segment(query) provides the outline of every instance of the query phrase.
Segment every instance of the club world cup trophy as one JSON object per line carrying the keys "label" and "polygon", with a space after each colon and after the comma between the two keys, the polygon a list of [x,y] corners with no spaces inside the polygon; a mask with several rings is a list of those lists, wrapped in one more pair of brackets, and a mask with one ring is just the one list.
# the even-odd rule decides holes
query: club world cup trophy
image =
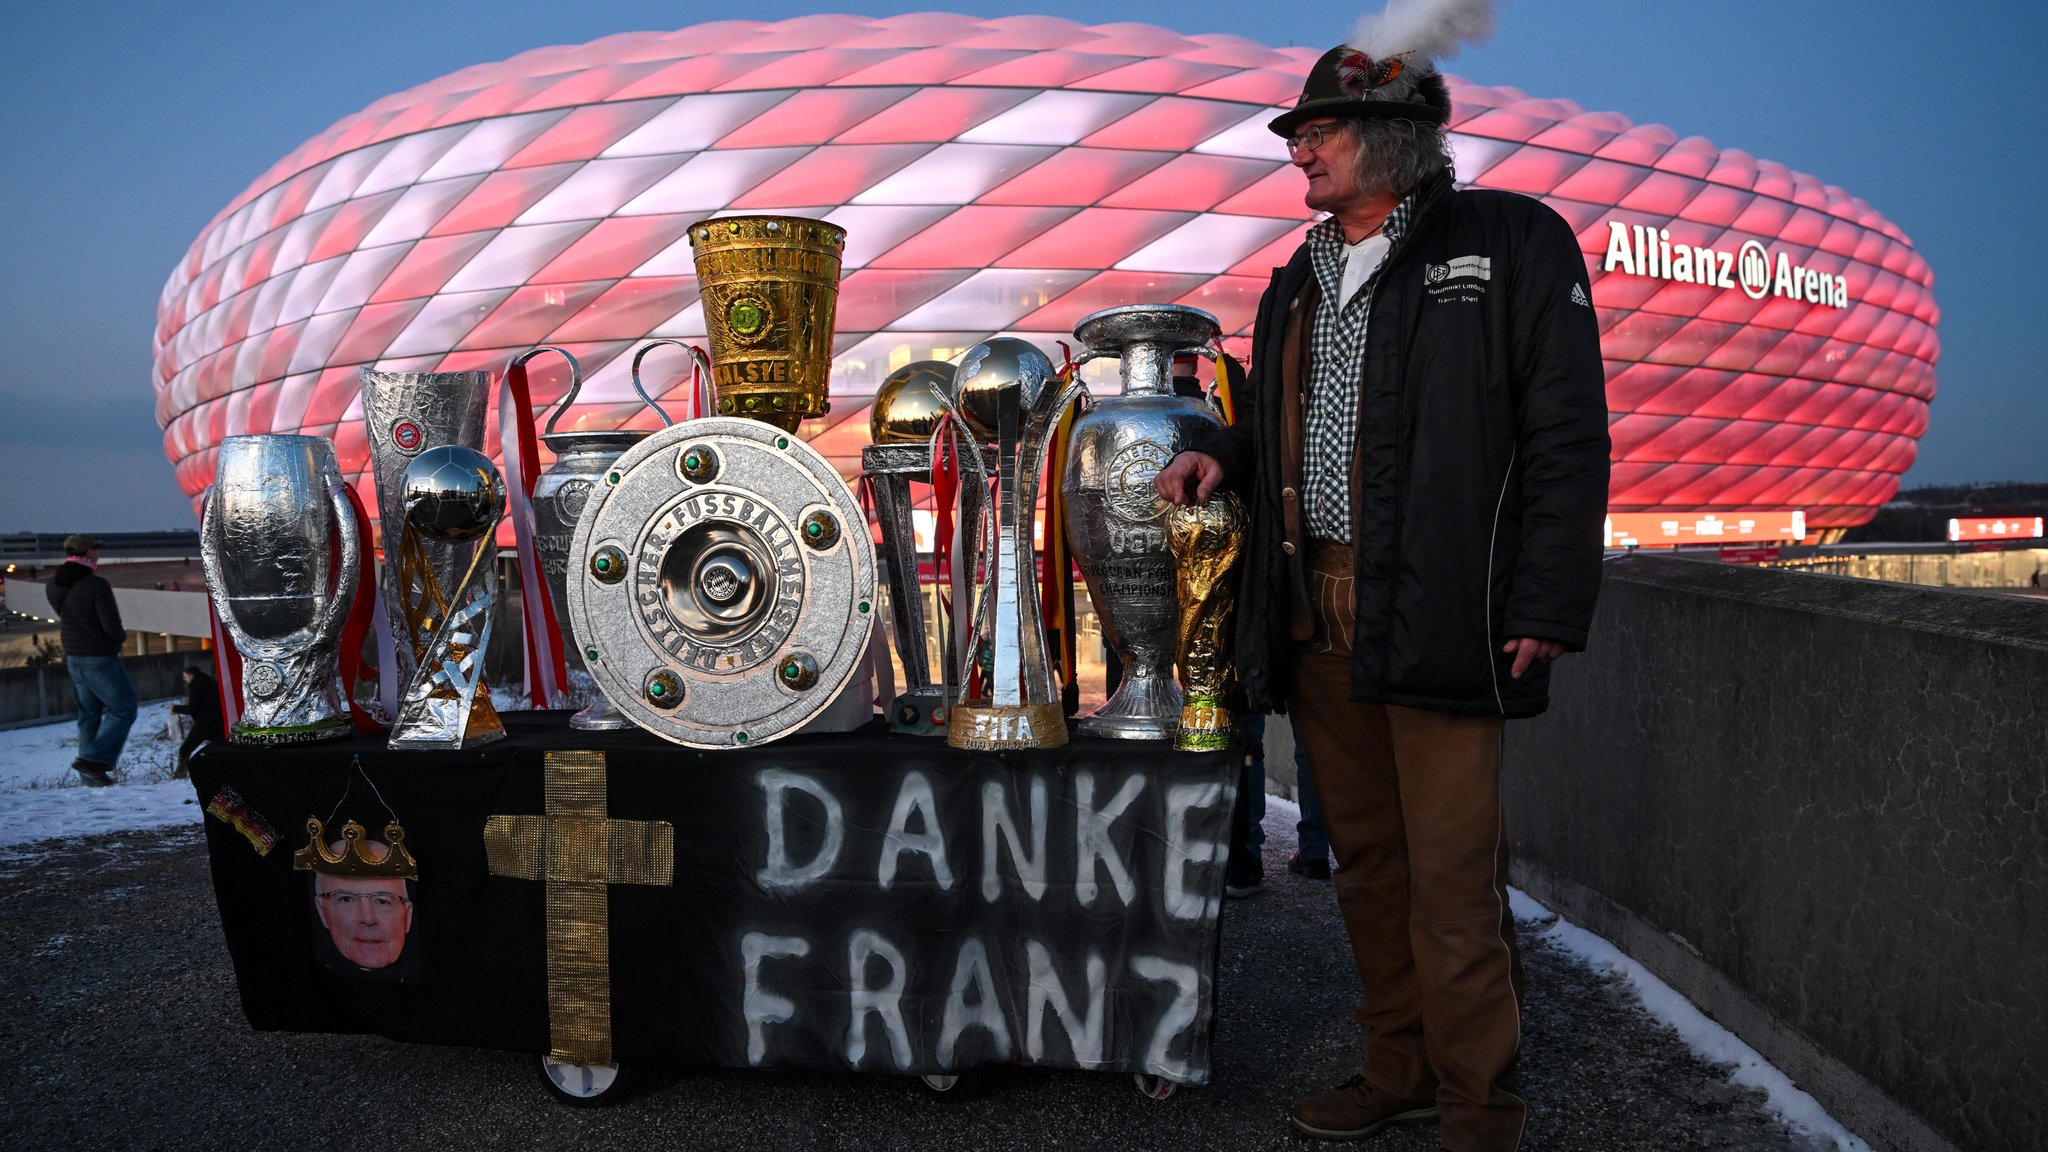
{"label": "club world cup trophy", "polygon": [[1233,618],[1236,600],[1235,570],[1243,550],[1247,525],[1244,507],[1236,494],[1223,494],[1199,505],[1171,506],[1165,516],[1166,537],[1176,565],[1179,603],[1176,651],[1185,695],[1174,744],[1177,749],[1204,751],[1229,747],[1235,738],[1232,719],[1223,702],[1232,667]]}
{"label": "club world cup trophy", "polygon": [[1081,358],[1120,357],[1121,395],[1099,400],[1075,421],[1062,486],[1068,509],[1068,539],[1107,639],[1123,663],[1123,676],[1117,691],[1095,713],[1076,722],[1083,735],[1131,739],[1172,739],[1182,711],[1182,696],[1173,679],[1174,646],[1181,605],[1176,596],[1175,563],[1168,546],[1163,518],[1169,505],[1156,491],[1154,477],[1199,432],[1221,424],[1204,402],[1172,394],[1171,361],[1182,351],[1204,352],[1220,331],[1216,318],[1198,309],[1172,305],[1137,305],[1099,311],[1081,320],[1074,333],[1089,351]]}
{"label": "club world cup trophy", "polygon": [[[408,589],[400,579],[398,542],[405,522],[403,482],[408,467],[426,451],[449,444],[481,451],[492,381],[490,372],[418,373],[381,372],[367,367],[360,371],[361,393],[378,499],[379,543],[383,556],[380,584],[393,645],[392,667],[379,670],[386,688],[385,711],[396,713],[395,689],[411,679],[414,668],[413,646],[406,641],[410,629],[403,605],[408,596],[418,596],[418,589]],[[462,574],[452,553],[446,553],[434,575],[441,588],[454,588]]]}
{"label": "club world cup trophy", "polygon": [[[405,638],[415,666],[401,689],[398,713],[388,742],[392,749],[460,749],[496,740],[505,734],[482,677],[496,599],[495,530],[505,511],[505,486],[497,467],[478,450],[448,444],[421,453],[404,471],[401,484],[402,511],[397,545],[399,587],[404,590]],[[443,583],[438,572],[458,572],[454,582]]]}
{"label": "club world cup trophy", "polygon": [[[890,707],[891,731],[921,735],[942,735],[946,727],[949,677],[935,678],[913,526],[911,483],[932,483],[930,439],[953,400],[953,365],[942,361],[917,361],[893,371],[877,391],[871,410],[871,444],[862,450],[863,472],[872,484],[886,562],[892,631],[908,684]],[[955,649],[951,620],[940,612],[939,652],[950,653]],[[961,486],[963,518],[978,514],[978,504],[969,507],[975,486]]]}
{"label": "club world cup trophy", "polygon": [[216,479],[205,508],[201,553],[208,592],[243,661],[242,716],[229,735],[233,743],[286,744],[345,737],[351,727],[342,706],[337,645],[353,605],[361,557],[356,520],[342,482],[332,444],[324,436],[246,435],[225,437],[218,450]]}
{"label": "club world cup trophy", "polygon": [[844,229],[818,220],[783,216],[734,216],[701,221],[689,230],[714,369],[713,386],[717,415],[758,419],[792,433],[803,419],[826,415],[834,320],[845,237]]}
{"label": "club world cup trophy", "polygon": [[[632,721],[611,705],[586,665],[583,645],[574,634],[567,609],[568,572],[573,565],[571,549],[576,523],[615,462],[626,452],[651,434],[647,431],[623,429],[609,430],[557,431],[556,425],[578,396],[583,381],[575,358],[561,349],[538,348],[522,355],[521,360],[551,350],[568,358],[573,376],[569,390],[556,406],[539,440],[555,454],[556,461],[536,482],[533,498],[536,549],[562,635],[571,706],[581,709],[569,719],[572,729],[591,731],[630,729]],[[685,350],[695,362],[697,350],[677,341],[659,340],[642,346],[632,359],[631,376],[634,390],[666,427],[672,423],[665,412],[646,392],[640,378],[641,361],[656,347],[671,346]]]}
{"label": "club world cup trophy", "polygon": [[[1016,338],[996,338],[969,349],[955,375],[956,407],[973,434],[997,447],[997,490],[993,546],[977,614],[979,648],[990,654],[984,697],[955,705],[946,728],[950,746],[976,750],[1061,746],[1068,738],[1058,685],[1050,664],[1038,593],[1036,554],[1033,545],[1034,511],[1050,436],[1062,413],[1085,391],[1078,380],[1063,381],[1039,348]],[[967,453],[971,474],[986,470],[979,453]]]}

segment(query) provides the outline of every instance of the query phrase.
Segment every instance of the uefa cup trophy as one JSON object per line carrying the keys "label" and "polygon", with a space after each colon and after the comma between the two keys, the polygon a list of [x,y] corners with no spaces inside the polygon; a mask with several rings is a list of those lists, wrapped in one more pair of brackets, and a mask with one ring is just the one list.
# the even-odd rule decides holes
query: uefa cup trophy
{"label": "uefa cup trophy", "polygon": [[1174,565],[1162,519],[1169,505],[1158,495],[1153,478],[1196,433],[1221,424],[1205,403],[1172,394],[1171,361],[1182,351],[1204,352],[1220,331],[1216,318],[1198,309],[1173,305],[1137,305],[1100,311],[1082,319],[1074,334],[1088,349],[1081,361],[1110,356],[1120,357],[1121,396],[1100,399],[1074,422],[1062,489],[1068,505],[1069,542],[1108,640],[1124,664],[1118,690],[1096,712],[1075,722],[1078,731],[1091,736],[1133,739],[1172,739],[1182,710],[1181,694],[1172,677],[1178,609]]}
{"label": "uefa cup trophy", "polygon": [[206,503],[201,551],[208,592],[243,661],[242,714],[229,736],[233,743],[270,745],[308,742],[346,736],[351,728],[342,704],[337,645],[352,607],[361,562],[357,524],[341,478],[331,442],[323,437],[292,435],[227,436],[218,448],[216,480]]}
{"label": "uefa cup trophy", "polygon": [[[387,688],[410,680],[415,666],[412,646],[404,640],[409,630],[402,603],[408,591],[399,579],[398,542],[404,523],[403,477],[411,463],[425,452],[447,444],[482,450],[492,374],[484,371],[441,373],[390,373],[366,367],[360,370],[362,403],[377,491],[379,519],[379,545],[383,554],[381,586],[390,633],[394,639],[393,668],[379,670]],[[460,570],[444,567],[434,573],[441,586],[452,587],[461,575]]]}
{"label": "uefa cup trophy", "polygon": [[[517,364],[545,352],[556,352],[570,361],[571,387],[554,409],[539,440],[555,454],[557,461],[536,480],[533,496],[536,550],[562,635],[571,706],[581,709],[569,719],[572,729],[591,731],[618,730],[634,727],[632,721],[613,707],[588,669],[583,645],[574,634],[567,609],[567,576],[572,563],[570,552],[576,524],[598,485],[621,456],[651,433],[631,429],[556,431],[556,425],[578,396],[583,382],[576,359],[561,349],[541,346],[514,359]],[[672,346],[684,349],[696,360],[698,350],[674,340],[658,340],[642,346],[632,359],[631,378],[635,391],[666,427],[672,424],[665,411],[649,397],[640,380],[641,361],[656,347]],[[709,365],[698,362],[708,375]]]}
{"label": "uefa cup trophy", "polygon": [[[922,735],[941,735],[945,729],[948,703],[946,687],[933,673],[913,524],[911,482],[931,484],[931,437],[952,402],[953,365],[942,361],[917,361],[893,371],[877,391],[870,413],[871,445],[862,449],[863,473],[871,483],[886,557],[892,631],[908,684],[890,707],[891,731]],[[952,628],[941,612],[940,652],[953,652]],[[970,498],[977,488],[962,485],[961,496]],[[962,516],[974,512],[963,498]]]}
{"label": "uefa cup trophy", "polygon": [[[997,490],[993,552],[978,613],[979,646],[990,654],[985,696],[953,706],[947,728],[949,746],[974,749],[1004,749],[1061,746],[1068,740],[1059,687],[1050,666],[1038,592],[1036,555],[1033,546],[1034,511],[1050,436],[1063,412],[1085,391],[1078,380],[1062,380],[1041,350],[1023,340],[1001,336],[969,349],[955,375],[958,412],[977,437],[997,444]],[[979,452],[965,454],[975,474],[985,471]]]}
{"label": "uefa cup trophy", "polygon": [[[421,453],[404,471],[400,489],[402,508],[396,552],[405,623],[403,648],[413,656],[413,669],[403,686],[388,746],[394,749],[461,749],[501,738],[505,732],[482,679],[496,598],[495,530],[506,509],[503,477],[490,459],[474,449],[446,444]],[[458,572],[457,580],[445,584],[438,575],[442,571]]]}
{"label": "uefa cup trophy", "polygon": [[836,304],[846,232],[838,226],[810,218],[765,215],[723,217],[697,222],[689,231],[714,370],[712,378],[717,415],[757,419],[793,433],[802,420],[826,415]]}
{"label": "uefa cup trophy", "polygon": [[1222,494],[1200,505],[1172,506],[1165,515],[1166,537],[1176,564],[1179,604],[1176,651],[1185,695],[1174,746],[1183,750],[1213,750],[1229,747],[1235,737],[1232,718],[1222,702],[1232,668],[1233,615],[1237,596],[1235,570],[1243,550],[1248,520],[1241,501],[1235,494]]}

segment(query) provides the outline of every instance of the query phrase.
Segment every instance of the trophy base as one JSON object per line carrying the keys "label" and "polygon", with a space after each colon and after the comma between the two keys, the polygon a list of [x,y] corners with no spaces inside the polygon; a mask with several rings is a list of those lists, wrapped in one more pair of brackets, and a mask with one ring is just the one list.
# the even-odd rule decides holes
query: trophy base
{"label": "trophy base", "polygon": [[309,724],[271,727],[245,727],[237,724],[229,733],[229,742],[242,745],[269,746],[304,744],[345,738],[352,733],[352,724],[345,717],[335,717]]}
{"label": "trophy base", "polygon": [[1236,742],[1237,737],[1232,718],[1217,696],[1190,696],[1183,708],[1174,742],[1175,749],[1190,751],[1212,751],[1228,749]]}
{"label": "trophy base", "polygon": [[1058,702],[1005,706],[977,702],[954,705],[948,718],[946,736],[949,747],[973,750],[1002,750],[1059,747],[1069,742],[1063,710]]}
{"label": "trophy base", "polygon": [[890,709],[890,729],[892,733],[922,736],[944,736],[947,730],[948,712],[943,691],[935,688],[914,690],[900,695],[892,702]]}
{"label": "trophy base", "polygon": [[569,722],[571,729],[582,731],[613,731],[626,730],[636,727],[631,719],[616,710],[606,698],[600,696],[587,706],[572,716]]}
{"label": "trophy base", "polygon": [[1080,734],[1092,737],[1132,740],[1173,740],[1180,726],[1183,704],[1181,691],[1174,681],[1166,677],[1133,675],[1129,671],[1110,699],[1091,715],[1076,721],[1076,729]]}
{"label": "trophy base", "polygon": [[480,746],[504,738],[507,734],[501,726],[478,733],[452,736],[440,730],[401,733],[396,728],[387,743],[388,748],[395,751],[416,750],[462,750]]}

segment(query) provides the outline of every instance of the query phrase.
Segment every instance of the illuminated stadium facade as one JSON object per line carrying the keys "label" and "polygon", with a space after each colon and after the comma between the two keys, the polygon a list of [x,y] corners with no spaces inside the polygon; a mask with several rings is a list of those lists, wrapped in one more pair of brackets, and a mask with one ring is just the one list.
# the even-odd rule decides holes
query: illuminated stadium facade
{"label": "illuminated stadium facade", "polygon": [[[1127,24],[926,14],[889,18],[816,16],[775,23],[729,21],[540,50],[452,75],[380,101],[310,140],[255,181],[202,232],[163,289],[155,345],[157,415],[184,491],[202,492],[224,435],[277,431],[332,436],[346,474],[367,489],[368,457],[355,376],[362,364],[411,371],[500,368],[509,354],[545,342],[572,350],[589,378],[564,427],[650,426],[626,378],[632,348],[649,337],[703,338],[686,226],[708,215],[762,211],[827,217],[849,232],[829,415],[804,432],[850,476],[867,437],[867,400],[888,371],[914,359],[947,358],[995,332],[1025,336],[1051,351],[1083,314],[1120,303],[1176,301],[1216,313],[1242,354],[1259,292],[1310,224],[1300,180],[1265,121],[1294,98],[1317,51]],[[1614,512],[1799,509],[1822,534],[1867,520],[1911,464],[1935,388],[1937,314],[1928,267],[1901,232],[1862,201],[1781,165],[1571,104],[1453,80],[1453,138],[1460,182],[1539,195],[1578,229],[1602,329],[1615,464],[1609,505]],[[566,377],[537,381],[537,401],[560,394]]]}

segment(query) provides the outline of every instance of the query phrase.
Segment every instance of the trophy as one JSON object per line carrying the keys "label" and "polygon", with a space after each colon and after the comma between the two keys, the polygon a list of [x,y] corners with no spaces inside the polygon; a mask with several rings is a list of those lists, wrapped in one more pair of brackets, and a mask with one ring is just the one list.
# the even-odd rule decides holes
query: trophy
{"label": "trophy", "polygon": [[[405,641],[409,626],[401,604],[407,590],[400,580],[397,541],[404,524],[403,479],[409,465],[424,452],[445,444],[482,449],[486,415],[492,381],[490,372],[418,373],[387,373],[366,367],[360,370],[362,404],[376,484],[379,515],[379,545],[382,551],[381,590],[394,647],[389,668],[379,668],[386,692],[385,711],[396,713],[396,700],[387,694],[411,678],[414,668],[413,647]],[[462,572],[445,566],[434,573],[441,587],[453,587]]]}
{"label": "trophy", "polygon": [[1174,396],[1170,384],[1171,361],[1182,351],[1203,352],[1220,331],[1216,318],[1195,308],[1171,305],[1139,305],[1102,310],[1082,319],[1074,334],[1089,349],[1080,360],[1119,356],[1122,395],[1098,400],[1074,422],[1062,489],[1068,507],[1069,542],[1107,639],[1123,663],[1119,688],[1096,712],[1075,722],[1082,734],[1125,739],[1171,739],[1182,711],[1182,696],[1173,679],[1175,631],[1178,617],[1174,563],[1161,519],[1169,505],[1157,492],[1153,479],[1195,433],[1221,424],[1202,401]]}
{"label": "trophy", "polygon": [[[917,361],[893,371],[878,390],[871,407],[870,430],[873,443],[862,450],[863,473],[871,482],[886,560],[892,630],[909,686],[890,706],[891,731],[936,736],[945,730],[948,701],[947,683],[934,679],[912,518],[911,482],[931,484],[931,437],[952,403],[953,365],[942,361]],[[973,486],[961,486],[963,519],[979,514]],[[950,655],[954,648],[953,627],[942,618],[939,650]]]}
{"label": "trophy", "polygon": [[[948,745],[973,749],[1001,749],[1061,746],[1068,738],[1058,685],[1050,666],[1038,592],[1033,530],[1038,487],[1051,434],[1064,410],[1085,390],[1077,380],[1061,380],[1042,351],[1018,338],[995,338],[969,349],[955,375],[958,411],[971,431],[997,446],[997,485],[993,548],[977,613],[978,646],[990,654],[985,697],[955,704],[948,719]],[[986,476],[980,452],[965,453],[974,473]]]}
{"label": "trophy", "polygon": [[[622,429],[557,432],[556,425],[575,400],[583,384],[578,363],[566,351],[544,347],[531,350],[517,359],[524,360],[547,351],[557,351],[571,362],[571,387],[554,409],[540,439],[556,456],[556,461],[536,482],[533,499],[536,524],[535,543],[562,635],[572,705],[581,709],[569,720],[572,729],[592,731],[632,728],[631,720],[616,710],[599,688],[585,662],[583,647],[571,629],[567,611],[567,584],[574,529],[595,488],[623,454],[650,434],[644,431]],[[664,410],[649,397],[640,380],[641,361],[656,347],[675,346],[698,358],[698,350],[674,340],[657,340],[641,347],[632,359],[631,376],[634,390],[666,427],[672,423]]]}
{"label": "trophy", "polygon": [[617,460],[577,523],[570,555],[580,558],[568,581],[566,620],[596,681],[615,707],[642,728],[677,744],[706,749],[762,745],[832,713],[845,692],[847,709],[865,723],[873,709],[854,681],[866,655],[874,618],[874,554],[860,507],[834,467],[811,446],[762,421],[711,417],[676,424],[651,434]]}
{"label": "trophy", "polygon": [[734,216],[701,221],[689,230],[714,372],[712,377],[717,415],[757,419],[792,433],[803,419],[825,416],[837,295],[845,237],[844,229],[819,220],[781,216]]}
{"label": "trophy", "polygon": [[1222,494],[1200,505],[1171,506],[1165,516],[1165,530],[1178,578],[1179,611],[1176,649],[1185,696],[1174,744],[1177,749],[1202,751],[1228,748],[1234,740],[1232,720],[1222,701],[1231,669],[1232,629],[1236,598],[1235,569],[1243,550],[1247,526],[1244,508],[1236,494]]}
{"label": "trophy", "polygon": [[[505,510],[505,484],[495,465],[479,451],[452,444],[423,451],[404,471],[399,492],[402,510],[398,522],[396,585],[405,622],[402,648],[413,656],[413,666],[401,689],[398,712],[388,743],[392,749],[462,749],[502,738],[504,729],[483,682],[483,664],[496,603],[495,530]],[[450,583],[439,578],[445,570],[460,574]]]}
{"label": "trophy", "polygon": [[245,435],[225,437],[218,450],[216,479],[205,506],[201,552],[208,592],[243,661],[242,716],[229,735],[233,743],[272,745],[345,737],[351,729],[342,705],[337,645],[353,604],[361,557],[356,521],[341,478],[331,442],[323,437],[292,435]]}

